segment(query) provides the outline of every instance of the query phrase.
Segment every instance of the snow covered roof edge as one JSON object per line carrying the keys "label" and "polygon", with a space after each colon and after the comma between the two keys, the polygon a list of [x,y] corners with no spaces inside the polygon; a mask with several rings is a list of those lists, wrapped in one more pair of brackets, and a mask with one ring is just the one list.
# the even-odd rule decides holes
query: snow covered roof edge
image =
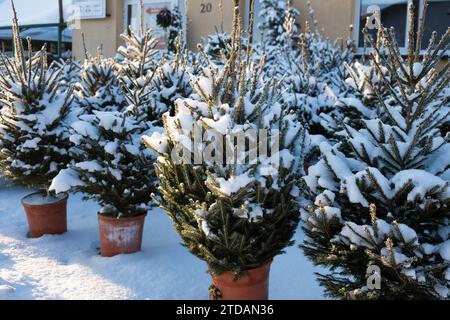
{"label": "snow covered roof edge", "polygon": [[[14,0],[14,4],[16,8],[20,25],[44,24],[53,23],[59,23],[59,7],[58,0]],[[13,17],[12,10],[11,0],[0,0],[0,27],[11,26]],[[71,4],[71,0],[63,0],[63,10],[65,14],[65,20],[67,17],[68,9]]]}

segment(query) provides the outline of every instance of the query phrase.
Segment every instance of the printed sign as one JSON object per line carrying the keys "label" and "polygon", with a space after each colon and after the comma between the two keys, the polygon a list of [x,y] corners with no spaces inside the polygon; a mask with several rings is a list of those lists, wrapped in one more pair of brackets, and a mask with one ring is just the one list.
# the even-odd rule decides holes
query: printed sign
{"label": "printed sign", "polygon": [[75,8],[76,13],[79,17],[78,18],[82,20],[87,19],[100,19],[106,17],[106,0],[72,0],[72,9]]}

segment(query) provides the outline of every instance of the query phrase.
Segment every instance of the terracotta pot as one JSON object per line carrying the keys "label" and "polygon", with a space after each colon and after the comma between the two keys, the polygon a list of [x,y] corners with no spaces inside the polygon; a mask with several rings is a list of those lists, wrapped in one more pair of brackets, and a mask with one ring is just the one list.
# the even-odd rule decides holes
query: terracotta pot
{"label": "terracotta pot", "polygon": [[223,273],[220,276],[212,275],[212,280],[213,284],[212,289],[213,291],[210,296],[211,299],[224,300],[268,300],[269,281],[269,277],[271,262],[259,268],[249,270],[236,280],[234,273],[230,272]]}
{"label": "terracotta pot", "polygon": [[122,218],[115,218],[98,215],[100,239],[100,246],[101,256],[106,257],[111,257],[120,254],[126,254],[138,252],[141,250],[143,231],[145,219],[146,215],[136,216],[138,217]]}
{"label": "terracotta pot", "polygon": [[[54,199],[45,199],[46,193],[41,191],[26,196],[22,198],[21,202],[25,210],[29,226],[29,233],[32,238],[37,238],[47,234],[64,234],[67,230],[67,204],[68,194],[63,194],[56,197],[51,197]],[[40,203],[39,199],[45,200]]]}

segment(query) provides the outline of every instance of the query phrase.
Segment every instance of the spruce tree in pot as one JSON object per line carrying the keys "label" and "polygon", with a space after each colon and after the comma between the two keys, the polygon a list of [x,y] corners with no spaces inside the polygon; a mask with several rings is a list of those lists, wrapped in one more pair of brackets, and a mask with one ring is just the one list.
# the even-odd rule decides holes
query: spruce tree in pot
{"label": "spruce tree in pot", "polygon": [[80,116],[80,120],[72,124],[72,130],[71,140],[75,145],[70,154],[74,159],[67,169],[62,170],[53,181],[49,189],[59,193],[71,190],[84,193],[86,199],[93,199],[98,201],[102,208],[98,215],[100,236],[100,246],[101,256],[110,257],[118,254],[133,253],[141,250],[144,220],[148,210],[151,205],[150,196],[153,181],[153,157],[140,142],[140,137],[143,133],[143,128],[131,117],[125,113],[115,112],[94,112],[94,114]]}
{"label": "spruce tree in pot", "polygon": [[[150,124],[161,118],[159,110],[151,104],[150,95],[155,90],[152,82],[157,66],[154,57],[156,53],[154,46],[156,41],[151,30],[142,30],[141,36],[130,30],[130,35],[122,34],[126,46],[118,48],[118,61],[100,59],[87,70],[97,71],[85,79],[95,79],[97,74],[106,79],[99,92],[102,99],[97,99],[97,108],[83,108],[88,113],[79,116],[79,121],[72,124],[71,141],[75,146],[71,153],[74,161],[54,179],[50,189],[59,192],[71,190],[85,193],[85,198],[97,200],[102,207],[98,217],[99,224],[101,255],[107,257],[125,253],[133,253],[141,250],[144,223],[147,212],[151,204],[151,194],[155,178],[153,165],[154,155],[146,149],[140,140],[141,136],[153,128]],[[112,82],[117,89],[106,94]],[[119,92],[123,95],[119,100],[116,96]]]}
{"label": "spruce tree in pot", "polygon": [[[230,299],[258,300],[268,299],[268,280],[270,265],[275,256],[282,253],[285,248],[292,244],[291,240],[299,221],[299,210],[295,198],[299,192],[298,187],[305,133],[295,114],[289,114],[280,102],[275,82],[262,77],[263,59],[260,64],[253,64],[248,56],[242,54],[238,15],[236,8],[232,50],[229,59],[221,66],[213,65],[203,52],[206,66],[198,77],[192,76],[191,81],[195,92],[192,99],[178,99],[175,115],[164,114],[164,134],[157,133],[143,138],[147,146],[160,154],[155,168],[160,181],[159,194],[155,197],[173,221],[175,228],[192,254],[207,262],[213,281],[210,291],[210,299]],[[255,137],[252,133],[260,134],[265,131],[272,141],[279,129],[279,153],[272,144],[270,156],[264,153],[265,144],[261,135]],[[259,158],[253,158],[255,147],[259,149]]]}
{"label": "spruce tree in pot", "polygon": [[25,54],[20,36],[17,16],[13,6],[13,14],[14,55],[11,59],[3,54],[0,55],[4,68],[0,76],[0,99],[3,106],[0,112],[0,166],[5,177],[18,184],[41,190],[23,198],[22,203],[25,209],[29,225],[30,236],[39,237],[45,234],[61,234],[67,231],[66,207],[68,195],[62,194],[57,196],[49,194],[46,190],[51,180],[69,161],[68,150],[70,143],[65,124],[70,108],[73,97],[71,88],[60,86],[60,68],[48,68],[46,50],[45,46],[36,54],[32,54],[31,40],[28,38],[28,56]]}

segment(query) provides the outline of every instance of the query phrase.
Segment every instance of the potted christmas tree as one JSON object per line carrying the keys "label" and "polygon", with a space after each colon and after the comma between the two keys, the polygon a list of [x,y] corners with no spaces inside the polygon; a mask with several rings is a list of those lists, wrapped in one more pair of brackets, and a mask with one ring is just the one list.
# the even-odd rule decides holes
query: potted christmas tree
{"label": "potted christmas tree", "polygon": [[[191,80],[194,91],[191,99],[178,99],[173,117],[168,113],[163,116],[164,134],[158,133],[142,138],[147,146],[159,153],[156,165],[156,172],[160,182],[159,194],[154,196],[174,222],[174,226],[190,252],[207,263],[213,284],[210,289],[210,299],[268,299],[268,277],[272,260],[288,246],[292,244],[291,240],[299,221],[299,211],[295,198],[299,192],[298,186],[305,132],[294,114],[290,114],[279,102],[278,85],[271,80],[265,80],[262,73],[264,59],[258,64],[252,63],[250,58],[242,52],[238,7],[235,2],[235,13],[232,48],[229,59],[220,65],[212,64],[200,46],[206,65],[199,76],[193,76]],[[253,158],[258,152],[258,159]]]}
{"label": "potted christmas tree", "polygon": [[[45,46],[36,54],[32,54],[31,40],[28,38],[28,57],[25,54],[20,36],[17,16],[13,5],[14,18],[13,23],[14,47],[14,57],[8,58],[4,54],[0,55],[4,69],[0,76],[0,99],[3,106],[0,113],[0,165],[4,176],[12,181],[28,187],[46,190],[51,180],[70,160],[68,153],[70,142],[64,122],[69,112],[72,99],[72,89],[61,90],[59,78],[61,70],[48,67],[46,50]],[[27,215],[31,237],[39,237],[45,234],[61,234],[67,231],[66,213],[67,193],[56,196],[52,195],[43,190],[21,199]]]}
{"label": "potted christmas tree", "polygon": [[[329,296],[347,299],[447,299],[450,291],[450,236],[449,232],[450,210],[450,143],[441,130],[443,124],[449,121],[448,100],[440,98],[440,94],[449,84],[449,64],[437,67],[450,45],[450,28],[439,41],[434,32],[428,44],[423,43],[425,4],[416,35],[414,31],[414,6],[409,5],[408,55],[401,57],[394,31],[380,27],[381,42],[375,43],[368,37],[373,49],[371,60],[376,71],[377,77],[362,77],[364,83],[378,99],[374,108],[384,112],[361,112],[359,121],[341,122],[340,142],[334,145],[322,143],[320,161],[310,168],[305,180],[310,192],[311,208],[302,212],[307,238],[302,247],[306,253],[316,264],[329,267],[331,272],[319,276],[319,280]],[[427,48],[422,56],[422,44]],[[380,92],[378,88],[383,88],[388,92]]]}
{"label": "potted christmas tree", "polygon": [[[97,70],[93,75],[109,75],[99,77],[105,80],[105,86],[101,88],[96,105],[104,109],[106,100],[109,111],[95,111],[99,108],[92,108],[90,113],[79,115],[79,121],[73,122],[70,140],[75,145],[70,152],[74,161],[54,179],[50,188],[58,193],[71,190],[84,193],[86,198],[97,200],[102,208],[98,215],[100,236],[100,250],[102,256],[109,257],[124,253],[133,253],[141,250],[144,221],[148,210],[152,204],[150,196],[155,180],[153,167],[154,157],[141,142],[140,137],[150,130],[158,112],[151,110],[149,95],[153,92],[152,79],[158,65],[152,62],[155,53],[154,46],[156,41],[150,29],[140,36],[133,32],[123,36],[126,46],[119,48],[120,63],[98,68],[108,61],[102,60],[85,70]],[[105,92],[112,80],[118,87],[118,92],[123,92],[123,98],[119,101]],[[92,77],[88,76],[85,80],[86,85]],[[126,101],[128,105],[121,107],[122,101]],[[117,74],[119,78],[115,80],[113,74]]]}
{"label": "potted christmas tree", "polygon": [[72,133],[70,139],[75,145],[70,152],[74,160],[69,166],[58,174],[52,182],[50,189],[58,194],[62,192],[73,191],[84,193],[86,199],[93,199],[98,201],[102,208],[98,215],[100,235],[100,250],[102,256],[109,257],[124,253],[132,253],[140,251],[145,217],[151,204],[150,195],[153,183],[153,157],[140,142],[140,138],[143,133],[143,128],[130,116],[125,113],[97,111],[89,115],[81,115],[79,121],[72,123]]}

